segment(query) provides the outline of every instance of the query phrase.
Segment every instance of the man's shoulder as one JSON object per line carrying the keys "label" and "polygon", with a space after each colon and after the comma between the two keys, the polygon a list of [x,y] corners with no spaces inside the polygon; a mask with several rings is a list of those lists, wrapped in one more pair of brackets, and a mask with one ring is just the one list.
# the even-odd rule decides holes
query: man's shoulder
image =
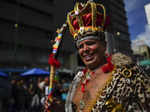
{"label": "man's shoulder", "polygon": [[73,72],[74,72],[75,75],[79,72],[84,70],[86,68],[83,66],[79,66],[75,68]]}
{"label": "man's shoulder", "polygon": [[135,61],[134,61],[132,56],[129,56],[125,54],[118,52],[120,53],[116,53],[112,55],[112,62],[115,66],[116,70],[115,68],[115,72],[121,75],[122,75],[127,78],[132,77],[138,77],[142,75],[143,76],[149,77],[148,75],[143,68],[139,65],[137,65]]}
{"label": "man's shoulder", "polygon": [[74,76],[74,80],[77,76],[78,78],[82,73],[82,71],[86,68],[83,66],[79,66],[75,68],[73,72]]}

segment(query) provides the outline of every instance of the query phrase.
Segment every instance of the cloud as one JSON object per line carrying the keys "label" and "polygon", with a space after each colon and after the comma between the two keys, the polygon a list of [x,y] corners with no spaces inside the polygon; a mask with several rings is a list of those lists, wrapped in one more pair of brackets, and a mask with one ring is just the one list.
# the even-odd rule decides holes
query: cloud
{"label": "cloud", "polygon": [[144,9],[144,5],[146,4],[147,0],[142,1],[144,0],[124,0],[125,4],[125,8],[127,13],[128,21],[128,25],[131,26],[132,26],[140,22],[141,22],[142,19],[144,19],[143,15],[145,14]]}
{"label": "cloud", "polygon": [[145,44],[149,46],[150,48],[150,25],[146,25],[145,28],[145,32],[142,33],[136,36],[138,37],[134,40],[132,40],[132,47],[140,46],[141,45],[145,45]]}
{"label": "cloud", "polygon": [[145,7],[143,6],[148,3],[150,3],[150,1],[148,0],[124,0],[125,6],[126,11],[128,12],[140,10],[140,9]]}
{"label": "cloud", "polygon": [[125,8],[127,12],[130,12],[135,10],[141,8],[142,5],[143,7],[142,3],[143,4],[142,0],[125,0]]}

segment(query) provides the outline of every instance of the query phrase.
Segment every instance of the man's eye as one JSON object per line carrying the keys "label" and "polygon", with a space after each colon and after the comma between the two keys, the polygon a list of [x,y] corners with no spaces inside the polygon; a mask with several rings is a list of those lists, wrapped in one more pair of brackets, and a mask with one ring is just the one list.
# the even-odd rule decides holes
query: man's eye
{"label": "man's eye", "polygon": [[79,45],[76,47],[79,49],[83,48],[83,44]]}

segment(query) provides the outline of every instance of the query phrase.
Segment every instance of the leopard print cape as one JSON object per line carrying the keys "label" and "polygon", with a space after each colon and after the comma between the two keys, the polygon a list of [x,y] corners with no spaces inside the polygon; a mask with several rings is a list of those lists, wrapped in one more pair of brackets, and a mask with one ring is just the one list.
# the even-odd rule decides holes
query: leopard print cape
{"label": "leopard print cape", "polygon": [[[112,73],[112,78],[110,82],[105,86],[100,94],[99,94],[97,99],[96,100],[94,105],[92,105],[89,111],[90,112],[150,112],[150,77],[149,75],[144,73],[143,69],[139,66],[135,64],[129,63],[131,64],[127,64],[121,65],[123,64],[116,65],[116,67]],[[83,74],[82,75],[82,71],[79,71],[72,82],[72,83],[69,90],[66,102],[65,109],[66,112],[76,112],[76,111],[72,102],[72,99],[76,90],[77,85],[80,81]]]}

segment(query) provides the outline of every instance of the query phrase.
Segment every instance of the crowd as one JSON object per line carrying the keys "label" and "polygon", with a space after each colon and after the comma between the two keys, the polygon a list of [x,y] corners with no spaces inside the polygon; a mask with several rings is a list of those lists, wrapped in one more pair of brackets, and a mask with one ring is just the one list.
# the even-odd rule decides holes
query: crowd
{"label": "crowd", "polygon": [[[5,100],[5,102],[3,99],[2,107],[0,111],[5,112],[42,112],[44,111],[44,107],[45,97],[47,97],[48,93],[49,79],[49,77],[46,77],[41,76],[37,77],[33,77],[23,78],[16,79],[18,78],[14,78],[10,80],[11,92],[10,97]],[[64,106],[67,93],[69,85],[69,80],[67,79],[62,79],[60,80],[55,80],[53,97],[54,97],[55,102],[55,106],[60,108],[64,109]],[[57,112],[56,108],[55,111],[56,112]],[[52,107],[54,108],[56,107]],[[63,110],[61,111],[63,112]]]}

